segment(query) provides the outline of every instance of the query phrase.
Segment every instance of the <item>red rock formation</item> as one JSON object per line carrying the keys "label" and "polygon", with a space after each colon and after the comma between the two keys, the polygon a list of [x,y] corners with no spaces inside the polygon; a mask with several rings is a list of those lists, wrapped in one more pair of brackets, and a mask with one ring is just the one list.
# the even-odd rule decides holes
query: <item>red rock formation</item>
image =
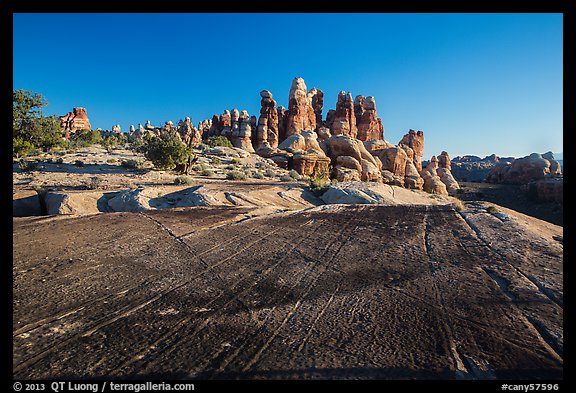
{"label": "red rock formation", "polygon": [[201,143],[202,139],[202,132],[193,126],[192,126],[190,117],[186,117],[184,121],[180,120],[176,128],[177,134],[175,135],[179,135],[183,143],[190,147],[196,147]]}
{"label": "red rock formation", "polygon": [[277,103],[273,98],[272,93],[266,90],[260,92],[261,98],[261,105],[260,116],[258,120],[258,124],[256,129],[255,144],[256,151],[267,141],[270,147],[275,148],[278,146],[279,140],[279,129],[278,125],[279,121],[278,111],[276,108]]}
{"label": "red rock formation", "polygon": [[354,106],[351,94],[341,91],[338,96],[334,118],[331,127],[331,133],[334,135],[346,135],[355,138],[357,137],[357,133],[356,118],[354,110]]}
{"label": "red rock formation", "polygon": [[403,144],[409,146],[414,152],[414,164],[419,172],[422,171],[422,161],[424,146],[424,139],[422,131],[415,132],[414,130],[410,129],[408,133],[404,135],[399,144]]}
{"label": "red rock formation", "polygon": [[442,151],[440,155],[438,156],[438,160],[439,168],[445,168],[451,170],[451,163],[449,154],[445,151]]}
{"label": "red rock formation", "polygon": [[282,106],[278,106],[277,109],[278,118],[278,122],[279,142],[280,142],[286,139],[286,120],[287,122],[286,109]]}
{"label": "red rock formation", "polygon": [[312,96],[307,93],[307,88],[303,79],[298,77],[293,80],[289,95],[289,104],[285,128],[285,137],[304,131],[312,131],[316,129],[316,115],[312,106]]}
{"label": "red rock formation", "polygon": [[316,128],[322,126],[322,113],[324,101],[324,95],[322,91],[318,89],[314,88],[308,93],[311,95],[311,101],[312,107],[314,111],[316,120]]}
{"label": "red rock formation", "polygon": [[357,134],[357,138],[363,141],[372,140],[384,140],[384,129],[380,118],[377,117],[376,108],[374,97],[370,96],[366,97],[361,96],[357,96],[354,102],[354,108],[358,133]]}
{"label": "red rock formation", "polygon": [[77,107],[78,108],[73,108],[73,112],[68,112],[65,116],[60,116],[61,126],[64,132],[74,132],[77,130],[91,130],[91,126],[88,118],[87,113],[85,108]]}

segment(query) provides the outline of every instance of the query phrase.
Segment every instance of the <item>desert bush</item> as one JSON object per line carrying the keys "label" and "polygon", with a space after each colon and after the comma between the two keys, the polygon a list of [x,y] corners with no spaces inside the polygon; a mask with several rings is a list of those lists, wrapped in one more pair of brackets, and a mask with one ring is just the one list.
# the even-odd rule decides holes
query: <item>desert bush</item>
{"label": "desert bush", "polygon": [[216,136],[218,137],[213,137],[209,138],[206,142],[207,145],[211,148],[218,146],[229,147],[233,147],[233,146],[229,139],[224,136]]}
{"label": "desert bush", "polygon": [[174,184],[178,185],[193,184],[194,182],[195,181],[191,178],[187,176],[179,176],[174,179]]}
{"label": "desert bush", "polygon": [[200,150],[202,152],[206,151],[206,150],[210,149],[210,146],[204,143],[200,143],[196,148]]}
{"label": "desert bush", "polygon": [[294,178],[289,175],[283,175],[280,177],[280,181],[285,182],[289,182],[294,180]]}
{"label": "desert bush", "polygon": [[231,163],[236,165],[241,163],[241,162],[240,158],[235,157],[231,159]]}
{"label": "desert bush", "polygon": [[217,157],[213,157],[215,156],[211,157],[209,161],[211,165],[220,165],[222,163],[220,159]]}
{"label": "desert bush", "polygon": [[199,172],[204,171],[206,168],[205,164],[201,162],[200,163],[192,165],[191,168],[191,170]]}
{"label": "desert bush", "polygon": [[138,169],[141,167],[141,163],[137,160],[133,159],[127,159],[129,160],[124,160],[121,162],[121,166],[127,169]]}
{"label": "desert bush", "polygon": [[227,179],[230,180],[246,180],[247,177],[245,173],[240,171],[234,170],[235,171],[228,172],[226,176]]}
{"label": "desert bush", "polygon": [[464,204],[460,199],[454,198],[454,200],[453,205],[456,211],[462,211],[465,209],[465,205]]}
{"label": "desert bush", "polygon": [[151,136],[145,138],[145,143],[142,149],[146,158],[151,161],[157,169],[164,170],[172,170],[179,166],[184,166],[192,155],[192,151],[185,144],[168,134],[164,134],[162,137]]}
{"label": "desert bush", "polygon": [[259,179],[264,179],[265,177],[263,173],[259,171],[253,171],[251,175],[252,178]]}
{"label": "desert bush", "polygon": [[92,190],[97,189],[101,186],[102,180],[101,178],[94,176],[95,177],[91,177],[89,181],[85,182],[84,185],[87,189],[91,189]]}
{"label": "desert bush", "polygon": [[495,206],[491,205],[486,208],[486,211],[492,214],[495,214],[499,212],[499,211]]}
{"label": "desert bush", "polygon": [[106,161],[106,162],[110,164],[113,164],[117,162],[117,160],[115,158],[111,158]]}
{"label": "desert bush", "polygon": [[296,170],[293,169],[289,171],[289,175],[292,179],[297,180],[298,180],[302,177],[301,176]]}
{"label": "desert bush", "polygon": [[213,171],[209,169],[204,169],[201,173],[202,176],[205,176],[210,177],[214,175],[214,171]]}
{"label": "desert bush", "polygon": [[234,170],[237,168],[233,165],[228,165],[224,168],[227,170]]}
{"label": "desert bush", "polygon": [[62,157],[58,157],[55,161],[57,164],[61,164],[63,163],[63,159]]}
{"label": "desert bush", "polygon": [[76,160],[74,164],[75,166],[80,167],[84,167],[84,165],[85,165],[83,161],[79,160]]}
{"label": "desert bush", "polygon": [[264,174],[265,176],[271,178],[276,176],[276,172],[273,169],[269,168],[264,172]]}
{"label": "desert bush", "polygon": [[322,172],[317,171],[310,177],[309,184],[309,188],[312,193],[317,196],[321,195],[330,187],[331,181],[327,173],[322,171]]}

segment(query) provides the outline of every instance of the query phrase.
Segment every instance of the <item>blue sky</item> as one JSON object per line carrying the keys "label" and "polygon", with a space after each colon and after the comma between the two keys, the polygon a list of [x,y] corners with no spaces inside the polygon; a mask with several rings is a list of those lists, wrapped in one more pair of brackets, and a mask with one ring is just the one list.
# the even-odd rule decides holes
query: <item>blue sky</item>
{"label": "blue sky", "polygon": [[156,125],[190,116],[194,124],[226,109],[237,108],[259,116],[261,90],[270,89],[279,105],[287,106],[289,88],[294,77],[303,77],[309,89],[315,86],[325,92],[324,115],[335,106],[338,91],[344,90],[356,95],[373,95],[385,129],[385,139],[396,144],[410,128],[425,131],[425,159],[446,149],[453,156],[466,154],[512,156],[523,156],[533,152],[563,152],[563,14],[154,14],[68,14],[13,14],[13,88],[37,91],[50,102],[43,113],[63,115],[76,106],[86,107],[93,128],[111,129],[113,124],[120,124],[123,131],[149,120]]}

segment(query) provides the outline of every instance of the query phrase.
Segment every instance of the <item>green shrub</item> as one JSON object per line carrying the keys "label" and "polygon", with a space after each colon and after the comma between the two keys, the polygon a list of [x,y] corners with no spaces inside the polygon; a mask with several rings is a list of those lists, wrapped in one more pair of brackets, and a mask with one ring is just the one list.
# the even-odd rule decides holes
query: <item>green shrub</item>
{"label": "green shrub", "polygon": [[246,180],[247,177],[245,173],[235,170],[234,171],[228,172],[226,176],[227,179],[230,180]]}
{"label": "green shrub", "polygon": [[[46,150],[63,143],[62,132],[60,125],[60,120],[58,116],[54,115],[46,117],[42,112],[42,108],[48,104],[46,100],[41,94],[21,89],[17,90],[13,90],[13,138],[28,142],[38,148]],[[21,143],[20,147],[24,147]]]}
{"label": "green shrub", "polygon": [[231,163],[237,165],[241,163],[241,162],[240,158],[235,157],[231,159]]}
{"label": "green shrub", "polygon": [[272,169],[268,168],[264,173],[265,176],[271,178],[276,176],[276,172]]}
{"label": "green shrub", "polygon": [[76,160],[74,164],[75,166],[80,167],[84,167],[84,162],[80,160]]}
{"label": "green shrub", "polygon": [[217,157],[213,157],[215,156],[211,157],[209,162],[210,162],[211,165],[220,165],[222,163],[220,159]]}
{"label": "green shrub", "polygon": [[111,158],[109,159],[105,162],[112,164],[117,162],[118,161],[114,158]]}
{"label": "green shrub", "polygon": [[112,151],[113,148],[117,147],[119,143],[119,139],[115,136],[114,135],[110,135],[102,139],[101,144],[103,148],[105,148],[108,152]]}
{"label": "green shrub", "polygon": [[233,165],[229,165],[224,168],[227,170],[234,170],[237,168]]}
{"label": "green shrub", "polygon": [[209,169],[204,169],[201,173],[202,176],[205,176],[210,177],[214,175],[214,171],[213,171]]}
{"label": "green shrub", "polygon": [[144,154],[147,159],[151,161],[156,168],[162,170],[172,170],[179,166],[184,166],[188,159],[192,155],[192,151],[185,144],[168,134],[165,134],[160,137],[150,136],[145,138],[145,143],[143,147]]}
{"label": "green shrub", "polygon": [[19,158],[26,155],[34,150],[34,145],[28,141],[24,140],[21,138],[13,138],[13,157],[18,158]]}
{"label": "green shrub", "polygon": [[174,179],[174,184],[179,185],[189,184],[193,184],[194,182],[195,181],[191,178],[187,176],[179,176]]}
{"label": "green shrub", "polygon": [[229,139],[224,136],[219,136],[215,137],[212,137],[207,140],[206,144],[210,147],[212,148],[218,146],[229,147],[233,147],[233,146]]}
{"label": "green shrub", "polygon": [[80,147],[88,147],[94,144],[102,143],[102,137],[99,131],[95,130],[76,130],[71,136],[70,140],[72,145]]}
{"label": "green shrub", "polygon": [[198,149],[203,152],[211,148],[210,146],[204,143],[202,143],[196,147]]}

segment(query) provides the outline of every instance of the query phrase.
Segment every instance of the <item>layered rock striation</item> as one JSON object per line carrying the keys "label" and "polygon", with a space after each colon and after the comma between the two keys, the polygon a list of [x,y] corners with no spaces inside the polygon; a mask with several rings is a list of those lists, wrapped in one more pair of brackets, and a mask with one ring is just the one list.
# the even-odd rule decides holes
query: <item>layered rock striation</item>
{"label": "layered rock striation", "polygon": [[81,107],[76,107],[70,112],[65,115],[60,117],[61,128],[66,132],[73,133],[78,130],[91,130],[91,124],[90,124],[86,109]]}

